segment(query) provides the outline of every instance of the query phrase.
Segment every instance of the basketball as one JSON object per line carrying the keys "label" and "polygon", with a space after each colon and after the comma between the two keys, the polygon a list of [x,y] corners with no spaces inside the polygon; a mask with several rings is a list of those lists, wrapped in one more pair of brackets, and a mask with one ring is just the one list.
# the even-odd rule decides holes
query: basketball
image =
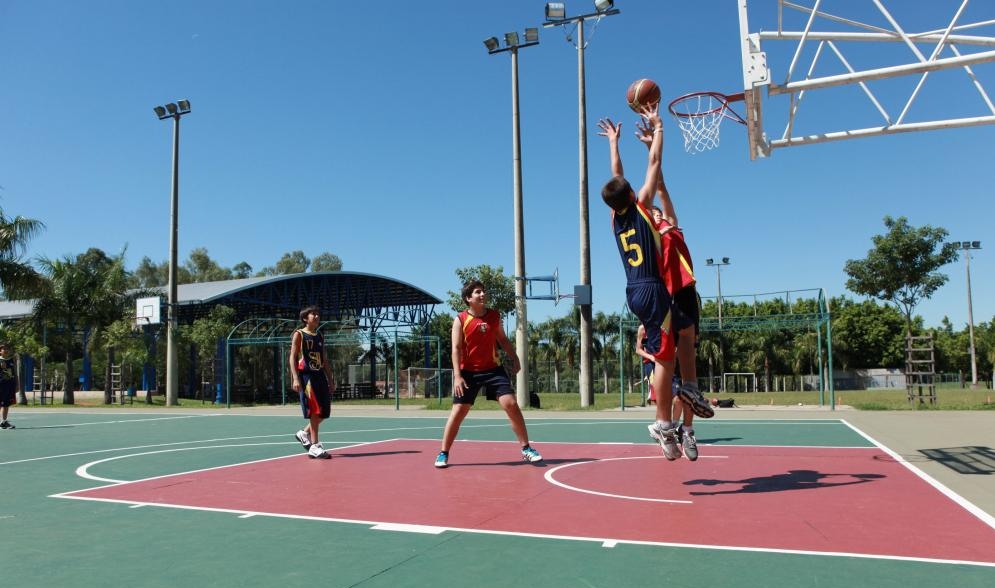
{"label": "basketball", "polygon": [[627,90],[626,99],[629,106],[635,112],[640,113],[645,107],[657,104],[661,98],[661,92],[659,86],[653,81],[649,79],[639,79],[632,83]]}

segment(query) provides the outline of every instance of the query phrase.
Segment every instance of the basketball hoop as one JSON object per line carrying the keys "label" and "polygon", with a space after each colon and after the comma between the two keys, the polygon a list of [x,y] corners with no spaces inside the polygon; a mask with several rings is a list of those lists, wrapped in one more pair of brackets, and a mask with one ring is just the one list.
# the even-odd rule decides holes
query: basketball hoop
{"label": "basketball hoop", "polygon": [[669,110],[677,122],[682,132],[686,151],[692,154],[718,147],[720,126],[724,119],[729,119],[746,126],[746,120],[728,106],[730,102],[745,100],[744,94],[726,95],[715,92],[696,92],[679,97],[670,103]]}

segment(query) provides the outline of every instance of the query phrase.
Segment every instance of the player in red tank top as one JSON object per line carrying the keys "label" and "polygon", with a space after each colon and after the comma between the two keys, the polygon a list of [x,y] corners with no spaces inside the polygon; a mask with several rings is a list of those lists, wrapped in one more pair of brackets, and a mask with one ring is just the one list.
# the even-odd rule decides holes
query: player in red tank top
{"label": "player in red tank top", "polygon": [[530,462],[541,462],[542,456],[530,446],[526,425],[508,375],[500,361],[497,350],[499,345],[512,362],[513,373],[517,373],[521,368],[519,359],[514,348],[503,331],[499,313],[486,307],[486,291],[481,281],[473,280],[462,286],[462,298],[469,308],[457,315],[452,327],[453,405],[444,430],[440,452],[435,461],[435,467],[444,468],[448,466],[449,451],[456,438],[461,424],[471,408],[479,391],[483,389],[488,399],[495,398],[507,414],[514,433],[522,448],[521,453],[524,460]]}

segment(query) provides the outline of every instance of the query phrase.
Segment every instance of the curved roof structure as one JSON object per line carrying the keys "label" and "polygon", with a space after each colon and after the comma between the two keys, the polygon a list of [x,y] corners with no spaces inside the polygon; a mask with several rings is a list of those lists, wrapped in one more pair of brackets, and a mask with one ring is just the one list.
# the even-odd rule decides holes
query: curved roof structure
{"label": "curved roof structure", "polygon": [[[267,277],[259,277],[213,282],[178,284],[178,322],[188,323],[208,313],[214,306],[225,305],[235,309],[238,320],[255,317],[297,319],[301,309],[312,304],[318,306],[323,314],[323,320],[345,321],[354,320],[363,326],[376,328],[384,323],[408,325],[421,325],[429,320],[439,299],[420,288],[380,275],[342,271],[304,273]],[[0,301],[0,318],[20,318],[29,314],[34,302],[28,301]],[[163,295],[163,305],[166,305],[166,287],[157,288]],[[164,308],[161,316],[167,316]]]}

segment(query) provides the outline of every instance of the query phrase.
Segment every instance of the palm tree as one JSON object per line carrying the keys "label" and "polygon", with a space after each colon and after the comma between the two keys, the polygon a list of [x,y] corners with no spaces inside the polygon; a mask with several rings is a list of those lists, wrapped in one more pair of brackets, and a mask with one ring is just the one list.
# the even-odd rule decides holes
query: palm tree
{"label": "palm tree", "polygon": [[698,355],[706,360],[708,365],[709,387],[710,392],[716,392],[715,385],[714,369],[716,365],[721,364],[723,354],[721,348],[716,340],[709,338],[702,338],[699,342]]}
{"label": "palm tree", "polygon": [[19,216],[10,219],[0,209],[0,290],[6,299],[15,299],[31,297],[35,294],[42,281],[41,276],[28,264],[21,260],[21,256],[26,249],[29,241],[44,228],[44,224],[40,221]]}
{"label": "palm tree", "polygon": [[617,314],[607,315],[601,311],[594,315],[593,326],[593,341],[594,361],[601,361],[603,385],[603,393],[607,394],[609,390],[609,380],[608,359],[618,357],[618,350],[617,345],[620,340],[619,322],[620,318]]}
{"label": "palm tree", "polygon": [[541,323],[537,329],[541,337],[538,349],[538,357],[553,364],[553,386],[554,392],[560,392],[559,378],[561,369],[564,361],[570,362],[572,358],[570,354],[569,334],[565,324],[569,319],[559,318],[561,319],[552,318]]}
{"label": "palm tree", "polygon": [[[66,355],[64,404],[74,404],[72,351],[76,343],[76,333],[87,328],[100,331],[122,317],[125,302],[126,280],[123,265],[123,255],[111,258],[98,249],[90,249],[86,253],[75,256],[70,255],[54,260],[42,258],[39,262],[46,277],[33,311],[33,318],[36,325],[61,327],[67,338]],[[105,403],[110,399],[105,389]]]}

